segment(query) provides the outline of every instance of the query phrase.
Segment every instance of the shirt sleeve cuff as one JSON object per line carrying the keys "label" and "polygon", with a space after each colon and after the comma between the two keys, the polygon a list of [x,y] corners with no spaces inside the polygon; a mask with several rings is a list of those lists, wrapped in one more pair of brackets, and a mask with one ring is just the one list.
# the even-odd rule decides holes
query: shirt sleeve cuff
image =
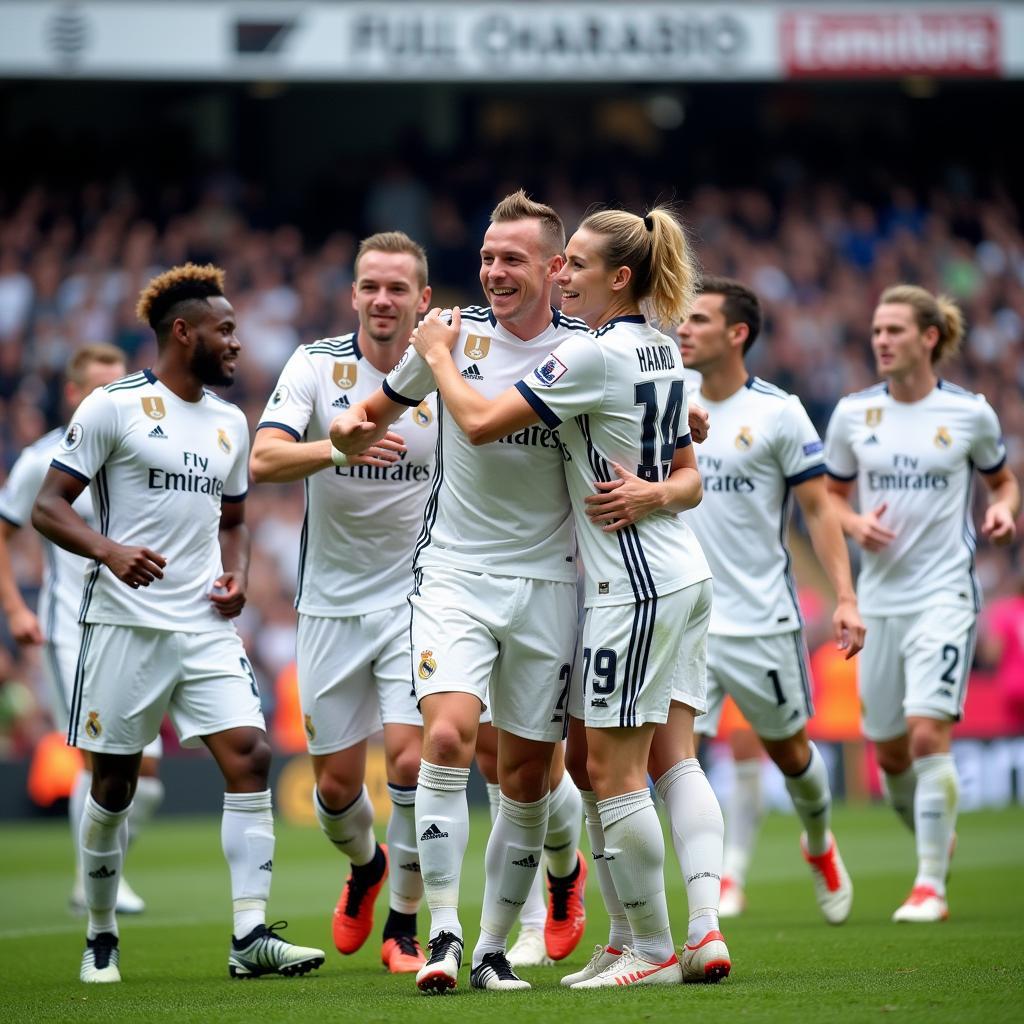
{"label": "shirt sleeve cuff", "polygon": [[87,484],[90,483],[90,479],[78,471],[64,464],[56,459],[51,460],[51,467],[62,471]]}
{"label": "shirt sleeve cuff", "polygon": [[676,438],[675,448],[677,451],[692,445],[692,436],[689,432]]}
{"label": "shirt sleeve cuff", "polygon": [[556,428],[561,425],[561,421],[542,399],[535,394],[523,380],[516,382],[515,387],[528,403],[544,424],[550,428]]}
{"label": "shirt sleeve cuff", "polygon": [[289,434],[297,441],[301,441],[301,435],[292,427],[286,424],[276,421],[261,421],[256,428],[257,431],[264,428],[272,428],[281,430]]}
{"label": "shirt sleeve cuff", "polygon": [[786,484],[792,487],[811,479],[824,475],[826,472],[826,468],[824,464],[819,463],[804,470],[796,474],[786,478]]}
{"label": "shirt sleeve cuff", "polygon": [[1007,459],[1006,455],[1004,454],[997,463],[990,467],[986,468],[978,467],[980,472],[987,475],[993,474],[1003,468],[1006,463]]}
{"label": "shirt sleeve cuff", "polygon": [[382,389],[386,397],[393,402],[410,407],[417,407],[422,399],[412,399],[404,396],[395,391],[388,383],[386,379],[382,383]]}
{"label": "shirt sleeve cuff", "polygon": [[855,480],[858,474],[855,472],[850,475],[844,475],[833,469],[826,466],[826,472],[829,477],[838,481],[845,482],[851,482]]}

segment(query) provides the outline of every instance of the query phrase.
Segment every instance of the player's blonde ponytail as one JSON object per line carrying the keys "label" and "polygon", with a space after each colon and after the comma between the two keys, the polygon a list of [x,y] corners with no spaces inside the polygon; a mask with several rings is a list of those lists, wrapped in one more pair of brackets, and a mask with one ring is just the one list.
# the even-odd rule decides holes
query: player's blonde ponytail
{"label": "player's blonde ponytail", "polygon": [[912,307],[918,328],[922,332],[933,326],[938,330],[938,341],[931,353],[931,364],[937,365],[955,356],[959,352],[965,331],[965,320],[962,312],[954,300],[946,295],[934,295],[922,287],[908,284],[899,284],[886,289],[879,300],[879,304],[904,304]]}
{"label": "player's blonde ponytail", "polygon": [[604,260],[608,267],[627,266],[632,271],[633,296],[651,319],[664,325],[673,325],[685,319],[695,294],[698,280],[698,268],[681,223],[667,207],[656,207],[642,217],[623,211],[600,211],[586,217],[579,227],[607,237]]}

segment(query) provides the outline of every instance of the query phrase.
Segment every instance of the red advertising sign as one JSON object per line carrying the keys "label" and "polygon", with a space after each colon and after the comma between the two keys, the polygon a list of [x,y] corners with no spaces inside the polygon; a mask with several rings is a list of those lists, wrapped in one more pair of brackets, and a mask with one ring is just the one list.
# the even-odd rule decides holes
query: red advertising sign
{"label": "red advertising sign", "polygon": [[907,8],[897,12],[821,13],[810,11],[790,11],[782,14],[781,37],[783,62],[789,77],[882,77],[912,75],[938,75],[992,77],[1000,75],[1000,18],[993,12],[968,10],[922,12]]}

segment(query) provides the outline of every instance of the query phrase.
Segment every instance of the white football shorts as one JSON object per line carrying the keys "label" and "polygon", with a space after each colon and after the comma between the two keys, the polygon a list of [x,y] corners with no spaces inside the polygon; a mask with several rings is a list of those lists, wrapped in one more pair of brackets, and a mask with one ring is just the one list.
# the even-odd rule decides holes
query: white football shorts
{"label": "white football shorts", "polygon": [[184,747],[200,747],[201,738],[238,727],[253,727],[265,731],[256,678],[237,632],[233,629],[199,633],[185,633],[130,626],[84,624],[71,709],[68,744],[91,752],[129,754],[140,752],[157,736],[165,712],[170,718]]}
{"label": "white football shorts", "polygon": [[541,741],[561,740],[567,724],[566,709],[577,630],[576,584],[479,573],[432,566],[420,570],[417,587],[411,596],[413,680],[418,700],[432,693],[461,692],[474,694],[490,712],[494,726],[518,736]]}
{"label": "white football shorts", "polygon": [[380,730],[382,724],[396,723],[423,726],[410,674],[409,605],[405,601],[399,606],[358,616],[331,618],[299,614],[296,651],[299,693],[309,753],[323,755],[350,748]]}
{"label": "white football shorts", "polygon": [[865,615],[864,621],[868,631],[865,646],[858,657],[858,685],[862,709],[863,732],[867,738],[878,741],[896,738],[907,733],[906,717],[915,716],[956,722],[962,715],[976,639],[976,615],[973,610],[954,605],[938,605],[908,615],[877,617]]}
{"label": "white football shorts", "polygon": [[[58,730],[67,733],[70,723],[70,709],[73,698],[76,669],[80,647],[81,626],[74,622],[73,639],[47,640],[43,646],[43,658],[49,699],[48,704],[51,715]],[[159,734],[142,749],[143,757],[158,759],[163,755],[163,741]]]}
{"label": "white football shorts", "polygon": [[712,597],[711,580],[706,580],[642,603],[587,608],[570,701],[570,713],[591,728],[635,727],[649,722],[665,723],[672,700],[690,706],[700,715],[706,708],[706,644]]}
{"label": "white football shorts", "polygon": [[707,713],[696,720],[695,731],[701,735],[716,736],[725,697],[731,696],[758,736],[771,740],[786,739],[799,731],[813,714],[808,656],[802,633],[798,630],[776,635],[745,637],[710,635],[708,641],[707,674],[708,678]]}

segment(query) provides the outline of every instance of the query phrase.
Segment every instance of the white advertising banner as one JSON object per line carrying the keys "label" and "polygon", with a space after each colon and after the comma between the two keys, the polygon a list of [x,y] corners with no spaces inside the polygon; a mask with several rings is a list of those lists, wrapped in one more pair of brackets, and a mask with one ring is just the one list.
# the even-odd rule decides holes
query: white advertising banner
{"label": "white advertising banner", "polygon": [[0,76],[62,78],[362,81],[714,81],[884,77],[911,75],[996,77],[1024,75],[1024,11],[1019,4],[945,3],[812,4],[806,3],[541,2],[461,3],[229,0],[0,0]]}

